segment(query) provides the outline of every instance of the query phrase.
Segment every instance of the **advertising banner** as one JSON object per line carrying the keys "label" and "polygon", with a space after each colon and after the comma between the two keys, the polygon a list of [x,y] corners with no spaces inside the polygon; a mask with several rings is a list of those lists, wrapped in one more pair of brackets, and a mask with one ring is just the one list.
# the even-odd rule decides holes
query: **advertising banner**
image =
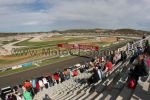
{"label": "advertising banner", "polygon": [[80,49],[85,50],[98,51],[99,50],[99,46],[86,45],[78,44],[58,44],[57,46],[62,48],[73,49]]}
{"label": "advertising banner", "polygon": [[26,63],[21,65],[23,66],[21,67],[28,67],[34,65],[31,63]]}

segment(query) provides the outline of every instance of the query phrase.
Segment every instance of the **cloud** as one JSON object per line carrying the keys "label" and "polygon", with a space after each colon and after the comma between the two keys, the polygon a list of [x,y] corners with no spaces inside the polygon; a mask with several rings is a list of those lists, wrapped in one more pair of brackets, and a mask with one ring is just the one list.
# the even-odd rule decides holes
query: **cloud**
{"label": "cloud", "polygon": [[40,23],[36,21],[29,21],[31,22],[26,22],[22,24],[24,25],[38,25]]}
{"label": "cloud", "polygon": [[37,0],[0,0],[0,5],[2,6],[6,6],[19,5],[30,4],[35,2]]}
{"label": "cloud", "polygon": [[149,12],[150,6],[149,7],[150,1],[148,0],[95,0],[0,0],[0,31],[12,31],[40,31],[42,30],[47,31],[55,29],[59,29],[80,28],[135,28],[140,29],[149,30],[150,24],[149,19],[150,21],[150,16]]}

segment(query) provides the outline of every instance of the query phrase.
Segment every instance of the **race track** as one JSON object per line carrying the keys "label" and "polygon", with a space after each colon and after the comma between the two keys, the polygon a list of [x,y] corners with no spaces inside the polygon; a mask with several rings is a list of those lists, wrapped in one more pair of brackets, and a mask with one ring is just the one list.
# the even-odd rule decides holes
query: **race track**
{"label": "race track", "polygon": [[0,88],[1,88],[9,86],[13,86],[18,84],[22,84],[25,80],[30,79],[31,79],[42,76],[43,74],[43,77],[46,73],[51,72],[57,71],[59,69],[63,69],[69,67],[78,63],[83,63],[90,60],[89,58],[81,57],[76,57],[74,58],[60,62],[59,62],[49,65],[41,67],[26,71],[17,73],[10,75],[2,77],[0,77]]}

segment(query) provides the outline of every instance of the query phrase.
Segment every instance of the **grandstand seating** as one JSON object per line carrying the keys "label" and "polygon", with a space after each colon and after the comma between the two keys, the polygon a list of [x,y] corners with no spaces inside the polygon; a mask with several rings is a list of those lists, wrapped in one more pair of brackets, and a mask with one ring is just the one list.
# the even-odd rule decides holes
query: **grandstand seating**
{"label": "grandstand seating", "polygon": [[[116,100],[129,100],[131,97],[131,100],[137,100],[141,99],[148,100],[148,99],[150,96],[150,79],[148,78],[147,82],[142,82],[140,81],[135,90],[132,90],[127,87],[127,84],[125,84],[127,80],[128,70],[129,72],[130,67],[127,68],[125,65],[128,64],[128,60],[124,65],[118,66],[121,64],[118,64],[117,68],[109,75],[107,77],[104,81],[100,81],[97,83],[91,86],[88,86],[86,83],[82,84],[79,82],[74,81],[79,78],[82,82],[82,79],[90,77],[91,74],[86,72],[81,74],[78,76],[74,78],[70,79],[66,81],[61,84],[56,85],[53,87],[48,88],[50,89],[46,89],[39,93],[34,97],[34,100],[41,100],[44,98],[45,94],[49,95],[49,97],[53,100]],[[115,79],[116,78],[118,79]]]}
{"label": "grandstand seating", "polygon": [[[110,72],[104,80],[89,86],[85,83],[86,84],[81,84],[77,82],[73,81],[75,80],[75,78],[71,79],[68,80],[47,90],[41,91],[39,96],[39,94],[35,96],[34,100],[41,100],[44,96],[44,94],[48,94],[51,99],[54,100],[143,100],[149,100],[150,96],[150,78],[148,78],[146,82],[143,82],[139,80],[137,87],[133,90],[128,88],[127,84],[126,83],[129,71],[133,66],[129,66],[129,61],[127,60],[126,62],[122,64],[120,62],[118,65],[114,66],[112,72]],[[77,77],[80,79],[82,79],[86,77],[90,77],[90,72],[88,75],[88,72],[86,72],[81,74]]]}
{"label": "grandstand seating", "polygon": [[129,71],[133,66],[131,66],[129,65],[129,61],[130,55],[128,55],[128,59],[123,63],[121,62],[116,65],[113,66],[113,70],[111,72],[107,73],[105,78],[94,84],[90,85],[87,84],[86,79],[88,79],[91,75],[92,74],[88,72],[90,71],[86,71],[82,73],[81,73],[77,76],[63,82],[59,84],[57,84],[42,91],[41,91],[35,95],[34,100],[46,100],[46,95],[48,95],[50,99],[55,100],[142,100],[149,100],[150,96],[150,77],[147,78],[146,82],[142,82],[141,79],[139,80],[138,84],[134,90],[128,88],[127,83],[127,79]]}

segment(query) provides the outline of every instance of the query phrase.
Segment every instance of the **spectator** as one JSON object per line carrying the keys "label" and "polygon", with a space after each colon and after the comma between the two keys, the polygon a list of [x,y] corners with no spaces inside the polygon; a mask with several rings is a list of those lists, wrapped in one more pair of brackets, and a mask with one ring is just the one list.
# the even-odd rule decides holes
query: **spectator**
{"label": "spectator", "polygon": [[24,100],[23,94],[21,94],[18,92],[17,92],[11,97],[15,98],[11,100]]}
{"label": "spectator", "polygon": [[134,61],[138,56],[137,52],[134,52],[134,53],[130,60],[130,63],[133,63]]}
{"label": "spectator", "polygon": [[64,73],[65,79],[66,80],[68,80],[70,77],[70,73],[68,69],[65,69]]}
{"label": "spectator", "polygon": [[60,78],[61,80],[61,84],[64,80],[65,82],[65,78],[64,75],[62,71],[59,71]]}
{"label": "spectator", "polygon": [[23,92],[22,85],[19,85],[17,90],[20,96],[23,96]]}
{"label": "spectator", "polygon": [[93,74],[92,75],[88,80],[88,84],[90,84],[98,82],[100,80],[98,72],[98,67],[94,67],[93,70]]}
{"label": "spectator", "polygon": [[76,69],[73,71],[73,75],[74,77],[78,75],[78,71]]}
{"label": "spectator", "polygon": [[107,68],[105,67],[106,63],[104,59],[103,58],[100,64],[99,62],[99,67],[98,65],[99,69],[101,69],[103,71]]}
{"label": "spectator", "polygon": [[138,55],[142,54],[142,49],[139,45],[137,48],[137,53]]}
{"label": "spectator", "polygon": [[121,59],[121,55],[118,50],[117,52],[116,50],[114,57],[113,58],[114,64],[118,64],[120,59]]}
{"label": "spectator", "polygon": [[89,68],[89,64],[90,63],[86,62],[85,67],[86,70],[90,69]]}
{"label": "spectator", "polygon": [[113,52],[109,52],[109,55],[105,58],[107,59],[113,63],[113,59],[114,55]]}
{"label": "spectator", "polygon": [[12,100],[12,95],[10,93],[6,98],[6,100]]}
{"label": "spectator", "polygon": [[149,56],[150,54],[150,42],[147,40],[145,43],[145,45],[144,52],[148,54]]}
{"label": "spectator", "polygon": [[34,79],[32,81],[32,85],[34,93],[36,94],[37,93],[36,86],[36,81],[38,80]]}
{"label": "spectator", "polygon": [[150,56],[146,53],[144,53],[144,60],[143,58],[144,63],[145,75],[147,76],[149,74],[150,68]]}
{"label": "spectator", "polygon": [[44,96],[43,100],[51,100],[51,98],[47,95],[49,94],[45,94],[45,98]]}
{"label": "spectator", "polygon": [[23,95],[25,100],[32,100],[32,96],[29,90],[27,89],[24,93]]}
{"label": "spectator", "polygon": [[122,51],[121,54],[121,61],[125,62],[124,61],[126,60],[127,56],[126,52],[124,51]]}
{"label": "spectator", "polygon": [[31,88],[32,88],[32,84],[27,80],[26,81],[24,84],[24,86],[26,89]]}
{"label": "spectator", "polygon": [[18,87],[18,86],[14,86],[13,89],[16,94]]}
{"label": "spectator", "polygon": [[99,78],[101,81],[103,77],[103,73],[101,67],[100,68],[99,66],[97,71],[99,76]]}
{"label": "spectator", "polygon": [[41,92],[43,90],[44,86],[43,82],[40,78],[38,82]]}
{"label": "spectator", "polygon": [[[90,62],[91,63],[89,63],[91,67],[95,67],[94,66],[95,59],[93,58],[92,57]],[[81,73],[82,73],[82,72],[81,71]]]}
{"label": "spectator", "polygon": [[105,67],[107,71],[111,71],[112,69],[112,65],[113,67],[112,63],[112,61],[111,63],[108,59],[105,66]]}
{"label": "spectator", "polygon": [[54,74],[54,78],[57,84],[59,84],[59,77],[60,79],[59,73],[55,72]]}
{"label": "spectator", "polygon": [[134,69],[130,71],[129,78],[129,80],[134,79],[136,82],[136,84],[140,76],[144,76],[148,75],[148,73],[146,69],[148,67],[144,64],[147,62],[144,62],[144,55],[142,54],[143,55],[139,55],[138,59],[138,63],[136,64]]}
{"label": "spectator", "polygon": [[46,77],[46,78],[49,83],[49,85],[50,87],[54,85],[54,82],[52,78],[52,74],[48,74]]}
{"label": "spectator", "polygon": [[17,96],[14,94],[12,94],[12,100],[17,100]]}
{"label": "spectator", "polygon": [[39,82],[36,82],[36,93],[40,91],[40,87]]}
{"label": "spectator", "polygon": [[44,83],[46,90],[48,87],[48,83],[45,77],[43,77],[42,82],[43,80],[43,85]]}

